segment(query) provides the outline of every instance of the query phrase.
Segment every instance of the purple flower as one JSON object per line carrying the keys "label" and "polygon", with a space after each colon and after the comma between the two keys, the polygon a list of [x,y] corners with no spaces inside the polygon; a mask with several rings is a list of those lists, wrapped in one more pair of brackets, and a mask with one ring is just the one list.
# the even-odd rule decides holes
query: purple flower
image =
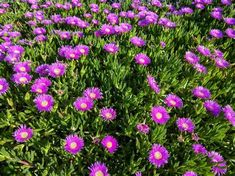
{"label": "purple flower", "polygon": [[224,161],[223,155],[222,157],[220,154],[220,153],[214,151],[210,151],[209,153],[208,151],[208,157],[210,158],[211,162],[215,163],[219,163]]}
{"label": "purple flower", "polygon": [[158,168],[162,167],[163,166],[168,163],[168,159],[170,155],[169,154],[166,148],[163,146],[159,144],[153,144],[153,145],[149,153],[149,162],[154,165]]}
{"label": "purple flower", "polygon": [[105,44],[104,46],[104,50],[105,50],[110,53],[114,54],[118,52],[119,51],[119,47],[115,44],[113,43],[109,43],[111,44]]}
{"label": "purple flower", "polygon": [[192,147],[195,154],[199,154],[206,155],[207,153],[207,151],[205,147],[201,144],[193,144]]}
{"label": "purple flower", "polygon": [[101,90],[97,87],[90,87],[92,88],[87,88],[84,92],[83,94],[85,98],[86,97],[90,98],[94,100],[102,99],[103,98]]}
{"label": "purple flower", "polygon": [[34,84],[40,84],[44,85],[48,87],[49,85],[50,87],[52,83],[48,78],[44,77],[39,77],[41,78],[37,78],[34,82]]}
{"label": "purple flower", "polygon": [[166,105],[169,107],[182,108],[183,106],[183,102],[181,98],[174,94],[171,94],[167,95],[167,96],[164,101],[165,101]]}
{"label": "purple flower", "polygon": [[223,13],[223,9],[221,8],[214,8],[211,13],[212,14],[210,14],[212,18],[220,20],[223,18],[222,11]]}
{"label": "purple flower", "polygon": [[27,128],[26,125],[21,125],[14,133],[13,135],[16,141],[19,142],[26,142],[28,140],[32,138],[33,134],[33,130],[31,128]]}
{"label": "purple flower", "polygon": [[103,25],[102,25],[100,30],[103,35],[109,35],[114,34],[115,31],[114,30],[113,26],[105,24]]}
{"label": "purple flower", "polygon": [[106,18],[107,18],[107,20],[110,24],[114,25],[119,23],[119,19],[117,15],[114,13],[109,13]]}
{"label": "purple flower", "polygon": [[197,173],[196,173],[192,171],[187,171],[182,175],[185,176],[197,176]]}
{"label": "purple flower", "polygon": [[149,126],[148,125],[143,123],[139,123],[139,125],[138,123],[136,127],[138,131],[144,134],[148,134],[150,130]]}
{"label": "purple flower", "polygon": [[192,133],[194,131],[195,127],[195,126],[191,119],[189,118],[178,118],[176,122],[177,125],[180,131],[183,132],[185,131],[186,132]]}
{"label": "purple flower", "polygon": [[224,69],[230,66],[230,63],[224,59],[222,58],[217,58],[215,59],[216,67],[223,69]]}
{"label": "purple flower", "polygon": [[34,100],[34,102],[38,110],[38,111],[43,112],[41,111],[46,111],[48,112],[52,110],[54,104],[54,100],[52,96],[50,95],[44,94],[40,94],[42,95],[38,95]]}
{"label": "purple flower", "polygon": [[76,110],[81,111],[87,111],[92,109],[94,105],[93,100],[89,98],[85,97],[78,97],[74,103],[73,104]]}
{"label": "purple flower", "polygon": [[13,82],[15,82],[17,84],[27,84],[31,81],[32,77],[32,76],[27,73],[24,73],[20,72],[22,73],[17,73],[13,74],[12,78]]}
{"label": "purple flower", "polygon": [[28,61],[24,61],[26,62],[19,62],[14,64],[13,70],[16,72],[30,72],[31,70],[30,64],[32,64]]}
{"label": "purple flower", "polygon": [[35,28],[33,31],[33,34],[38,35],[46,34],[46,29],[45,28],[37,27],[39,28]]}
{"label": "purple flower", "polygon": [[166,47],[166,43],[162,41],[160,41],[160,45],[163,49],[164,48]]}
{"label": "purple flower", "polygon": [[191,51],[187,51],[184,57],[185,57],[185,60],[191,64],[195,64],[199,62],[200,61],[199,57],[192,52]]}
{"label": "purple flower", "polygon": [[33,84],[31,87],[31,92],[37,93],[40,94],[46,94],[48,90],[48,87],[46,85],[42,84],[38,83],[40,84]]}
{"label": "purple flower", "polygon": [[155,79],[155,78],[150,75],[147,75],[147,80],[148,84],[153,91],[158,94],[160,92],[160,88]]}
{"label": "purple flower", "polygon": [[223,38],[223,32],[218,29],[213,29],[210,31],[210,35],[215,38],[219,38],[217,39],[222,38]]}
{"label": "purple flower", "polygon": [[153,108],[152,106],[151,113],[152,121],[153,119],[155,123],[159,124],[163,124],[167,123],[167,122],[170,118],[170,117],[166,109],[162,106],[154,106]]}
{"label": "purple flower", "polygon": [[227,28],[225,31],[226,35],[230,38],[235,39],[235,30],[231,28]]}
{"label": "purple flower", "polygon": [[7,50],[8,54],[13,55],[17,57],[21,56],[24,52],[24,48],[22,46],[16,45],[11,45],[13,46],[9,46],[8,51]]}
{"label": "purple flower", "polygon": [[105,107],[100,110],[100,115],[103,119],[107,121],[111,121],[115,119],[117,115],[116,114],[116,110],[112,108],[107,108]]}
{"label": "purple flower", "polygon": [[197,47],[197,51],[201,53],[202,55],[206,56],[210,56],[211,54],[209,49],[204,46],[200,45]]}
{"label": "purple flower", "polygon": [[227,171],[227,166],[225,160],[224,162],[216,164],[216,165],[212,167],[212,171],[215,175],[222,176],[220,175],[225,175]]}
{"label": "purple flower", "polygon": [[142,38],[135,36],[136,37],[132,37],[130,40],[133,45],[140,47],[144,46],[146,43]]}
{"label": "purple flower", "polygon": [[235,18],[224,18],[225,23],[229,25],[235,25]]}
{"label": "purple flower", "polygon": [[201,64],[198,63],[194,65],[194,68],[199,72],[205,74],[207,74],[207,68]]}
{"label": "purple flower", "polygon": [[113,136],[107,135],[109,136],[104,137],[101,142],[101,144],[104,145],[102,146],[106,148],[109,153],[113,154],[118,148],[118,142]]}
{"label": "purple flower", "polygon": [[89,169],[90,171],[89,176],[110,176],[108,172],[108,169],[104,163],[98,162],[96,162],[90,166]]}
{"label": "purple flower", "polygon": [[84,148],[84,140],[80,137],[79,137],[76,135],[70,135],[66,137],[64,149],[68,152],[74,155],[75,155],[79,152]]}
{"label": "purple flower", "polygon": [[223,109],[224,115],[227,120],[233,125],[231,126],[235,126],[235,112],[231,106],[230,105],[226,105]]}
{"label": "purple flower", "polygon": [[0,95],[4,94],[8,91],[9,87],[9,85],[6,79],[5,78],[1,78],[0,76]]}
{"label": "purple flower", "polygon": [[135,176],[142,176],[142,173],[141,172],[137,172],[136,171]]}
{"label": "purple flower", "polygon": [[47,41],[47,36],[43,35],[37,35],[35,38],[36,41],[40,43],[40,42],[44,42]]}
{"label": "purple flower", "polygon": [[230,0],[221,0],[221,4],[225,5],[229,5],[228,6],[232,4],[232,1]]}
{"label": "purple flower", "polygon": [[39,74],[41,76],[47,76],[49,72],[49,65],[47,64],[41,64],[43,65],[38,65],[40,66],[36,67],[35,72]]}
{"label": "purple flower", "polygon": [[66,67],[65,64],[57,62],[58,63],[54,63],[49,66],[49,75],[54,78],[60,77],[60,76],[64,75],[65,71],[66,71]]}
{"label": "purple flower", "polygon": [[193,95],[199,98],[204,99],[210,99],[211,98],[211,94],[209,90],[201,86],[199,86],[195,88],[192,90]]}
{"label": "purple flower", "polygon": [[135,62],[138,64],[145,66],[149,65],[151,62],[151,60],[146,54],[140,53],[136,55],[135,58]]}
{"label": "purple flower", "polygon": [[220,114],[221,110],[221,106],[215,101],[211,100],[206,100],[208,101],[205,101],[203,105],[204,107],[209,112],[214,116],[218,116]]}
{"label": "purple flower", "polygon": [[85,45],[78,45],[73,49],[77,50],[80,55],[85,55],[86,57],[89,53],[89,47]]}

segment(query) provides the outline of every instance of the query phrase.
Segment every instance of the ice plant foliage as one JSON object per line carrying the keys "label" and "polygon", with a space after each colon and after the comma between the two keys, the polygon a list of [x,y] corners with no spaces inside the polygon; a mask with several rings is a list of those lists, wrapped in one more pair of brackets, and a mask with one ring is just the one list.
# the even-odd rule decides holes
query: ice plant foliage
{"label": "ice plant foliage", "polygon": [[167,176],[210,176],[235,175],[234,152],[235,100],[234,43],[235,35],[234,0],[187,0],[183,1],[159,0],[45,0],[22,0],[14,1],[0,0],[0,147],[0,175],[55,175],[126,176],[158,175]]}

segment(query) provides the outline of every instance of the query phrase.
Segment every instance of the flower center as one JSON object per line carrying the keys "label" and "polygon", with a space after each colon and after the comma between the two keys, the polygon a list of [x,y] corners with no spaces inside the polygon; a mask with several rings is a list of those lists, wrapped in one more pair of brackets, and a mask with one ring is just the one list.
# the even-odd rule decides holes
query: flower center
{"label": "flower center", "polygon": [[37,91],[35,92],[42,93],[42,89],[39,88],[35,90]]}
{"label": "flower center", "polygon": [[81,54],[82,53],[85,53],[85,50],[84,49],[80,49]]}
{"label": "flower center", "polygon": [[75,54],[70,54],[69,56],[72,58],[76,57],[75,56]]}
{"label": "flower center", "polygon": [[26,68],[24,67],[20,67],[20,69],[19,70],[23,72],[27,71],[26,70]]}
{"label": "flower center", "polygon": [[54,68],[54,72],[56,75],[60,74],[61,70],[57,68],[55,70]]}
{"label": "flower center", "polygon": [[91,93],[89,94],[90,98],[96,98],[96,94],[95,93]]}
{"label": "flower center", "polygon": [[176,105],[176,102],[174,100],[170,100],[170,104],[174,106]]}
{"label": "flower center", "polygon": [[104,176],[103,172],[99,170],[100,171],[95,172],[95,176]]}
{"label": "flower center", "polygon": [[204,96],[204,93],[200,91],[198,93],[199,96]]}
{"label": "flower center", "polygon": [[110,32],[110,29],[106,28],[108,29],[105,29],[105,32]]}
{"label": "flower center", "polygon": [[77,143],[76,142],[72,142],[70,145],[71,150],[72,149],[75,149],[77,147]]}
{"label": "flower center", "polygon": [[145,60],[142,58],[140,58],[139,61],[141,63],[145,63]]}
{"label": "flower center", "polygon": [[115,50],[112,48],[108,49],[112,52]]}
{"label": "flower center", "polygon": [[161,119],[163,115],[161,114],[163,113],[158,112],[157,114],[156,112],[156,117],[157,119]]}
{"label": "flower center", "polygon": [[80,107],[83,109],[87,108],[87,104],[85,103],[81,103]]}
{"label": "flower center", "polygon": [[18,50],[14,50],[14,53],[19,54],[21,52]]}
{"label": "flower center", "polygon": [[112,116],[112,114],[111,113],[107,113],[105,114],[106,118],[110,119]]}
{"label": "flower center", "polygon": [[18,80],[23,83],[27,81],[27,78],[23,77],[22,77]]}
{"label": "flower center", "polygon": [[23,132],[20,134],[21,138],[25,138],[24,139],[28,137],[28,132]]}
{"label": "flower center", "polygon": [[158,160],[162,158],[162,154],[158,151],[154,153],[155,160],[156,159]]}
{"label": "flower center", "polygon": [[0,92],[3,88],[3,85],[0,85]]}
{"label": "flower center", "polygon": [[107,142],[106,146],[108,147],[106,148],[111,148],[113,144],[111,143],[113,142]]}
{"label": "flower center", "polygon": [[183,122],[182,126],[184,129],[188,129],[188,124],[184,123]]}
{"label": "flower center", "polygon": [[44,100],[41,102],[41,104],[44,108],[45,107],[48,105],[48,101]]}

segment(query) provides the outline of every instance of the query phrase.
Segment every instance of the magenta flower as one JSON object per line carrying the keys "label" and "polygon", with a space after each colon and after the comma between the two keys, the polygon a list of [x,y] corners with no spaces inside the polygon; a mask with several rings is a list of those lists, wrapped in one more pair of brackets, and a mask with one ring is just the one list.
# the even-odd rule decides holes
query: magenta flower
{"label": "magenta flower", "polygon": [[209,90],[201,86],[199,86],[195,88],[192,90],[193,95],[199,98],[204,99],[210,99],[211,98],[211,94]]}
{"label": "magenta flower", "polygon": [[140,53],[136,55],[135,58],[135,62],[138,64],[145,66],[149,65],[151,62],[151,60],[146,54]]}
{"label": "magenta flower", "polygon": [[147,75],[147,78],[148,84],[153,91],[158,94],[159,92],[160,94],[160,88],[155,79],[155,78],[150,75]]}
{"label": "magenta flower", "polygon": [[215,59],[216,67],[223,69],[224,69],[230,66],[230,63],[224,59],[222,58],[217,58]]}
{"label": "magenta flower", "polygon": [[85,55],[86,57],[89,53],[89,47],[85,45],[78,45],[73,49],[77,50],[80,55]]}
{"label": "magenta flower", "polygon": [[212,163],[219,163],[224,161],[224,160],[223,156],[219,153],[214,151],[210,151],[209,153],[208,151],[208,156],[210,159]]}
{"label": "magenta flower", "polygon": [[214,116],[218,116],[220,114],[221,110],[221,106],[215,101],[211,100],[206,100],[208,101],[205,101],[203,105],[204,107],[209,112]]}
{"label": "magenta flower", "polygon": [[158,168],[163,167],[164,165],[168,163],[169,156],[170,156],[166,148],[163,146],[159,144],[153,144],[152,148],[149,153],[149,159],[150,163],[154,165]]}
{"label": "magenta flower", "polygon": [[116,114],[116,110],[112,108],[107,108],[105,107],[100,110],[100,115],[103,119],[107,121],[111,121],[115,119],[117,115]]}
{"label": "magenta flower", "polygon": [[13,74],[12,78],[13,82],[15,82],[17,84],[27,84],[31,81],[32,77],[32,76],[27,73],[20,72],[22,73],[17,73]]}
{"label": "magenta flower", "polygon": [[8,91],[9,87],[9,85],[6,79],[5,78],[1,78],[0,76],[0,95],[4,94]]}
{"label": "magenta flower", "polygon": [[112,25],[108,25],[104,24],[101,26],[100,32],[104,35],[109,35],[114,34],[115,30],[114,32],[114,29]]}
{"label": "magenta flower", "polygon": [[60,77],[61,76],[65,74],[66,68],[65,64],[57,62],[58,63],[54,63],[49,66],[49,75],[54,78]]}
{"label": "magenta flower", "polygon": [[84,148],[84,140],[76,135],[70,135],[66,137],[64,149],[68,152],[74,155],[75,155],[79,152]]}
{"label": "magenta flower", "polygon": [[205,74],[207,74],[207,68],[204,66],[200,64],[195,64],[194,67],[198,72]]}
{"label": "magenta flower", "polygon": [[153,108],[152,106],[151,113],[152,121],[153,119],[155,123],[159,124],[163,124],[167,123],[167,122],[170,118],[170,117],[166,109],[162,106],[154,106]]}
{"label": "magenta flower", "polygon": [[44,94],[40,94],[42,95],[38,95],[34,100],[34,102],[38,110],[38,111],[43,112],[41,111],[46,111],[48,112],[52,110],[54,104],[54,100],[52,96],[50,95]]}
{"label": "magenta flower", "polygon": [[210,31],[210,35],[215,38],[219,38],[217,39],[223,38],[223,32],[218,29],[213,29]]}
{"label": "magenta flower", "polygon": [[164,101],[165,101],[166,105],[169,107],[182,108],[183,106],[183,102],[181,98],[176,95],[172,94],[171,94],[167,95],[167,96]]}
{"label": "magenta flower", "polygon": [[149,126],[148,125],[143,123],[139,123],[139,125],[138,123],[136,127],[138,131],[144,134],[148,134],[150,130]]}
{"label": "magenta flower", "polygon": [[14,133],[13,135],[16,141],[19,142],[26,142],[28,140],[32,138],[33,134],[33,130],[31,128],[27,128],[26,125],[21,125]]}
{"label": "magenta flower", "polygon": [[142,173],[141,172],[137,172],[136,171],[135,176],[142,176]]}
{"label": "magenta flower", "polygon": [[76,110],[81,111],[87,111],[92,109],[94,105],[93,100],[89,98],[85,97],[78,97],[74,103],[73,104]]}
{"label": "magenta flower", "polygon": [[111,44],[105,44],[104,46],[104,50],[110,53],[114,54],[118,52],[119,51],[119,47],[115,44],[113,43],[109,43]]}
{"label": "magenta flower", "polygon": [[193,122],[190,118],[178,118],[176,122],[177,125],[180,131],[183,132],[185,131],[186,132],[192,133],[194,131],[195,127],[194,123]]}
{"label": "magenta flower", "polygon": [[206,155],[207,153],[207,151],[205,147],[201,144],[193,144],[192,147],[195,154],[199,154]]}
{"label": "magenta flower", "polygon": [[19,62],[14,64],[13,70],[16,72],[30,72],[31,71],[30,62],[28,61],[24,62]]}
{"label": "magenta flower", "polygon": [[113,136],[107,135],[109,136],[106,136],[102,139],[101,144],[104,145],[102,146],[106,148],[108,152],[112,154],[116,152],[118,148],[118,142]]}
{"label": "magenta flower", "polygon": [[140,47],[144,46],[146,43],[142,38],[135,36],[136,37],[132,37],[130,40],[133,45]]}
{"label": "magenta flower", "polygon": [[40,84],[44,85],[48,87],[49,85],[50,87],[52,83],[48,78],[44,77],[39,77],[41,78],[37,78],[34,82],[34,84]]}
{"label": "magenta flower", "polygon": [[192,52],[191,51],[187,51],[184,57],[185,57],[185,60],[191,64],[195,64],[199,62],[200,61],[199,57]]}
{"label": "magenta flower", "polygon": [[103,98],[101,90],[97,87],[90,87],[92,88],[88,88],[84,91],[83,96],[86,97],[90,98],[94,100],[102,99]]}
{"label": "magenta flower", "polygon": [[48,73],[49,69],[49,65],[47,64],[41,64],[43,65],[38,65],[40,66],[36,67],[35,72],[39,74],[41,76],[47,76],[49,72]]}
{"label": "magenta flower", "polygon": [[31,92],[37,93],[40,94],[46,94],[48,90],[48,87],[46,85],[42,84],[33,84],[31,87]]}
{"label": "magenta flower", "polygon": [[108,172],[108,169],[104,163],[98,162],[96,162],[90,166],[89,169],[90,171],[89,176],[110,176]]}
{"label": "magenta flower", "polygon": [[227,166],[225,161],[221,163],[219,163],[217,164],[212,167],[212,172],[216,175],[221,176],[226,174],[227,170]]}
{"label": "magenta flower", "polygon": [[231,126],[235,126],[235,112],[231,106],[230,105],[226,105],[223,109],[224,115],[227,120],[233,125]]}
{"label": "magenta flower", "polygon": [[197,176],[197,173],[196,173],[192,171],[187,171],[182,175],[185,176]]}
{"label": "magenta flower", "polygon": [[200,45],[198,46],[197,47],[197,51],[203,55],[206,56],[210,56],[211,54],[209,49],[204,46]]}
{"label": "magenta flower", "polygon": [[231,0],[221,0],[221,4],[229,6],[233,3],[232,2]]}
{"label": "magenta flower", "polygon": [[235,18],[224,18],[225,23],[229,25],[233,25],[231,26],[235,25]]}
{"label": "magenta flower", "polygon": [[235,30],[232,28],[227,28],[225,31],[226,35],[230,38],[235,39]]}

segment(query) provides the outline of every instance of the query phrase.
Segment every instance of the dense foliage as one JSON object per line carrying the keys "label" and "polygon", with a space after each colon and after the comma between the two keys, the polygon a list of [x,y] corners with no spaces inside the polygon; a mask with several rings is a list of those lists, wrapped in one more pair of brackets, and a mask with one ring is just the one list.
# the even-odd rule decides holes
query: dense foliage
{"label": "dense foliage", "polygon": [[235,6],[230,0],[206,0],[182,1],[172,6],[169,2],[154,0],[149,3],[142,3],[136,0],[113,4],[100,0],[38,2],[34,0],[24,0],[0,4],[0,127],[0,175],[59,175],[124,176],[137,175],[192,176],[235,175],[235,89],[235,73],[234,69],[235,57],[235,18]]}

